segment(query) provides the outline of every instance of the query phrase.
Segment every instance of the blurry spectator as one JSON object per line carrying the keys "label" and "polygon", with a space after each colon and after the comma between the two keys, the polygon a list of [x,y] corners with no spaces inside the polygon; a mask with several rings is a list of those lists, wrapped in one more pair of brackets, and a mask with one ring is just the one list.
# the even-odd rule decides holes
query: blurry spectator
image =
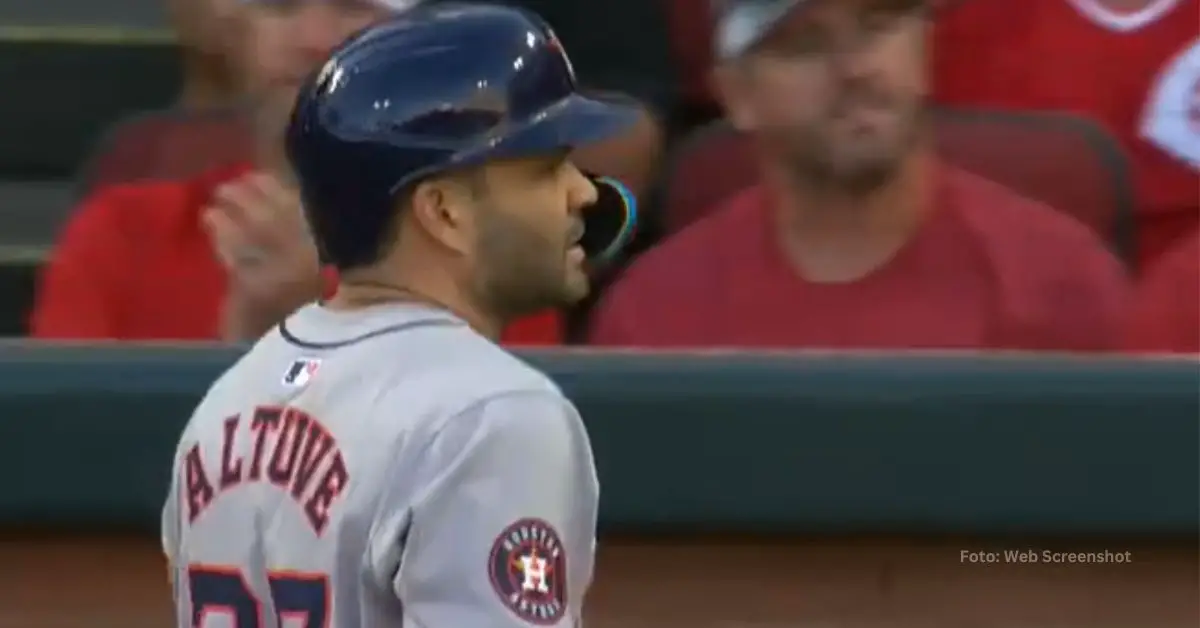
{"label": "blurry spectator", "polygon": [[173,29],[177,37],[183,64],[182,85],[177,105],[186,110],[206,110],[229,105],[240,93],[238,73],[235,68],[233,47],[238,43],[236,37],[239,0],[169,0],[168,9]]}
{"label": "blurry spectator", "polygon": [[[230,75],[229,86],[253,82],[262,71],[252,53],[240,48],[247,45],[255,51],[253,38],[235,36],[247,27],[241,6],[248,0],[173,0],[174,22],[185,54],[185,87],[179,108],[144,113],[116,125],[92,152],[76,183],[85,195],[107,185],[150,180],[190,178],[210,170],[248,162],[255,156],[252,110],[241,97],[200,98],[217,90],[204,87],[216,82],[205,77]],[[574,161],[589,171],[618,178],[637,193],[647,190],[657,173],[663,140],[659,122],[647,113],[641,122],[621,137],[581,149]],[[377,0],[398,7],[414,4],[420,0]],[[323,0],[334,4],[361,5],[372,0]],[[270,0],[281,6],[303,3],[307,0]]]}
{"label": "blurry spectator", "polygon": [[1200,353],[1200,230],[1175,246],[1148,270],[1139,289],[1127,338],[1128,349],[1135,351],[1158,352]]}
{"label": "blurry spectator", "polygon": [[[321,286],[315,255],[303,229],[301,214],[282,153],[282,135],[297,86],[339,40],[382,16],[392,6],[368,1],[331,2],[298,0],[287,4],[268,0],[243,4],[243,35],[236,46],[249,98],[254,103],[253,138],[256,166],[239,166],[189,180],[152,182],[102,188],[88,198],[69,222],[41,282],[33,320],[33,335],[45,338],[245,339],[258,335],[294,307],[319,295]],[[248,250],[262,258],[249,259]]]}
{"label": "blurry spectator", "polygon": [[[80,176],[79,188],[86,195],[108,185],[154,180],[191,178],[208,171],[245,163],[253,159],[255,149],[249,117],[243,109],[229,107],[205,112],[170,111],[147,113],[117,127],[97,150]],[[618,178],[639,195],[648,189],[658,173],[663,147],[663,134],[658,122],[647,111],[646,115],[626,133],[616,138],[578,149],[574,161],[588,171]]]}
{"label": "blurry spectator", "polygon": [[723,7],[718,29],[716,82],[733,125],[752,134],[763,165],[761,182],[641,257],[612,289],[597,312],[591,341],[601,345],[876,348],[1003,348],[1103,350],[1118,344],[1127,287],[1120,267],[1085,227],[1042,205],[1025,200],[995,184],[937,162],[932,156],[925,110],[927,5],[920,0],[734,0]]}
{"label": "blurry spectator", "polygon": [[1089,115],[1106,125],[1119,138],[1132,159],[1139,204],[1138,249],[1142,268],[1179,238],[1187,236],[1200,222],[1200,0],[1052,0],[1013,2],[1006,0],[972,0],[955,3],[939,16],[933,57],[935,100],[949,104],[1060,110]]}
{"label": "blurry spectator", "polygon": [[107,183],[191,176],[219,164],[230,164],[250,151],[237,105],[241,95],[242,74],[237,63],[242,28],[240,0],[169,0],[168,9],[182,58],[181,90],[174,108],[162,111],[143,112],[112,127],[92,152],[77,180],[80,191],[86,194]]}
{"label": "blurry spectator", "polygon": [[[178,180],[107,186],[90,196],[72,218],[43,277],[32,322],[34,336],[45,338],[186,339],[242,339],[256,337],[300,304],[317,297],[324,287],[314,250],[306,234],[296,194],[282,152],[282,135],[298,84],[339,40],[390,10],[406,8],[413,0],[345,1],[296,0],[288,4],[265,0],[245,4],[242,66],[254,116],[245,145],[253,146],[253,160],[248,154],[236,163]],[[614,144],[590,148],[596,162],[579,159],[584,167],[642,184],[650,177],[642,171],[657,153],[657,127],[648,115],[639,128]],[[561,338],[559,315],[551,312],[515,323],[503,337],[510,343],[554,343]],[[638,159],[627,159],[626,169],[606,167],[636,151]]]}
{"label": "blurry spectator", "polygon": [[[938,106],[928,116],[931,135],[938,159],[1002,185],[1026,197],[1048,205],[1085,223],[1118,251],[1126,262],[1133,263],[1131,177],[1120,143],[1097,123],[1084,117],[1059,112],[1016,110],[984,110]],[[676,232],[713,209],[717,203],[750,186],[756,180],[759,168],[752,137],[733,128],[726,119],[701,127],[674,149],[667,176],[661,222],[667,234]]]}
{"label": "blurry spectator", "polygon": [[[186,181],[149,183],[104,188],[88,199],[71,221],[43,278],[33,324],[35,335],[46,338],[93,338],[238,339],[256,336],[297,305],[318,296],[322,287],[315,252],[305,236],[298,202],[283,160],[281,136],[297,85],[340,39],[380,17],[388,7],[367,2],[300,2],[256,4],[246,6],[244,56],[247,85],[255,107],[253,144],[258,169],[242,164]],[[247,251],[266,254],[263,259],[251,259]]]}

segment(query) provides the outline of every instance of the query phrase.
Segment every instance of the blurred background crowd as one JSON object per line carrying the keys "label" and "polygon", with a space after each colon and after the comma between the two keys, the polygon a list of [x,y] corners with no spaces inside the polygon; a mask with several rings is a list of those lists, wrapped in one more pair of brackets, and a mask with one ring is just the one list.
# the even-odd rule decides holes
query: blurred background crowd
{"label": "blurred background crowd", "polygon": [[[557,29],[584,88],[634,97],[645,107],[642,123],[619,139],[581,149],[576,162],[584,169],[623,180],[641,199],[643,223],[632,250],[579,308],[518,320],[504,335],[509,344],[672,347],[1200,352],[1200,0],[812,0],[798,4],[755,0],[513,0],[544,15]],[[241,340],[253,337],[331,286],[305,234],[296,196],[281,154],[281,133],[295,87],[348,33],[418,0],[169,0],[164,8],[112,0],[36,3],[0,1],[0,67],[7,80],[0,128],[0,332],[49,340]],[[797,4],[750,41],[736,6]],[[228,252],[245,242],[274,253],[270,263],[248,267]]]}

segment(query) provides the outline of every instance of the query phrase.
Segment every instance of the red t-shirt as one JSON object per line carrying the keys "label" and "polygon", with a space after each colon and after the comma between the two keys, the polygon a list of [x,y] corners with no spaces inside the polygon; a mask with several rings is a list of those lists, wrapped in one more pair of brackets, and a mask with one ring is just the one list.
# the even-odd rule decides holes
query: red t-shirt
{"label": "red t-shirt", "polygon": [[960,3],[937,17],[933,55],[934,91],[936,101],[952,105],[1054,110],[1086,115],[1104,124],[1129,154],[1139,209],[1139,258],[1148,262],[1174,241],[1190,232],[1200,217],[1200,0],[1148,0],[1143,9],[1122,13],[1106,8],[1105,0],[1044,0],[1032,1],[972,0]]}
{"label": "red t-shirt", "polygon": [[1196,232],[1165,255],[1146,275],[1138,291],[1126,339],[1127,347],[1133,351],[1190,353],[1200,353],[1200,232]]}
{"label": "red t-shirt", "polygon": [[595,315],[591,341],[598,345],[656,347],[927,349],[999,348],[1061,350],[1106,350],[1117,346],[1128,292],[1120,266],[1085,227],[1049,208],[1020,198],[992,183],[961,171],[945,169],[938,178],[935,209],[918,233],[885,265],[858,281],[836,285],[805,281],[784,257],[772,234],[769,197],[762,187],[748,190],[639,258],[611,290]]}
{"label": "red t-shirt", "polygon": [[[45,339],[192,340],[215,340],[220,338],[220,310],[227,287],[225,272],[215,258],[200,218],[216,187],[250,170],[246,166],[219,169],[189,181],[150,182],[104,187],[85,201],[72,216],[47,267],[43,270],[32,320],[32,336]],[[561,322],[558,313],[549,312],[519,321],[505,331],[502,340],[508,344],[529,345],[558,344],[561,339]]]}

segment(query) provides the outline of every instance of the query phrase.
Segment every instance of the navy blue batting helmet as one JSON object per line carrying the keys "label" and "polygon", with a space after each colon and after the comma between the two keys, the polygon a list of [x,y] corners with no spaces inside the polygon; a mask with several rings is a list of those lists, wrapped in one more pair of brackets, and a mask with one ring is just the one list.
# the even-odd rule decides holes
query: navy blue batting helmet
{"label": "navy blue batting helmet", "polygon": [[[342,44],[300,91],[286,136],[286,153],[298,178],[305,214],[324,261],[343,269],[372,263],[381,255],[397,206],[397,196],[426,177],[496,159],[539,155],[604,139],[628,127],[640,115],[634,104],[581,96],[570,62],[550,27],[536,14],[504,5],[435,4],[420,6],[369,28]],[[586,212],[589,232],[583,244],[595,261],[609,258],[628,240],[636,220],[635,201],[629,191],[612,179],[595,178],[603,206]]]}

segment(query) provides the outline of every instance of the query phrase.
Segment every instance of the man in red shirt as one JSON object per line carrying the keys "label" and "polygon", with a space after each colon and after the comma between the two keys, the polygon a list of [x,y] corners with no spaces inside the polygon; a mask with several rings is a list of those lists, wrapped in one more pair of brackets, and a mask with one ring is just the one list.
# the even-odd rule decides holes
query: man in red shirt
{"label": "man in red shirt", "polygon": [[1149,352],[1200,353],[1200,231],[1197,231],[1170,250],[1148,271],[1138,291],[1126,338],[1127,349],[1137,352]]}
{"label": "man in red shirt", "polygon": [[1200,0],[1047,0],[1023,2],[1000,0],[972,0],[951,5],[938,17],[934,55],[934,100],[944,104],[1006,108],[1057,110],[1089,116],[1104,124],[1121,142],[1130,158],[1138,204],[1137,235],[1139,267],[1143,269],[1156,257],[1200,224]]}
{"label": "man in red shirt", "polygon": [[[246,2],[241,50],[249,95],[255,104],[256,165],[227,168],[190,180],[130,184],[103,188],[86,200],[71,219],[42,278],[32,322],[33,336],[48,339],[96,339],[245,340],[255,338],[299,305],[319,297],[325,285],[314,248],[306,232],[298,200],[282,152],[282,135],[298,85],[340,40],[390,12],[409,8],[415,0],[298,0],[286,3]],[[560,323],[552,312],[517,323],[503,338],[511,343],[557,343]]]}
{"label": "man in red shirt", "polygon": [[716,82],[731,122],[753,136],[762,161],[762,181],[637,260],[611,291],[596,314],[591,339],[595,344],[654,347],[993,348],[1103,350],[1117,345],[1127,289],[1120,266],[1081,224],[977,177],[935,162],[925,126],[927,4],[920,0],[736,0],[726,4],[718,25]]}

